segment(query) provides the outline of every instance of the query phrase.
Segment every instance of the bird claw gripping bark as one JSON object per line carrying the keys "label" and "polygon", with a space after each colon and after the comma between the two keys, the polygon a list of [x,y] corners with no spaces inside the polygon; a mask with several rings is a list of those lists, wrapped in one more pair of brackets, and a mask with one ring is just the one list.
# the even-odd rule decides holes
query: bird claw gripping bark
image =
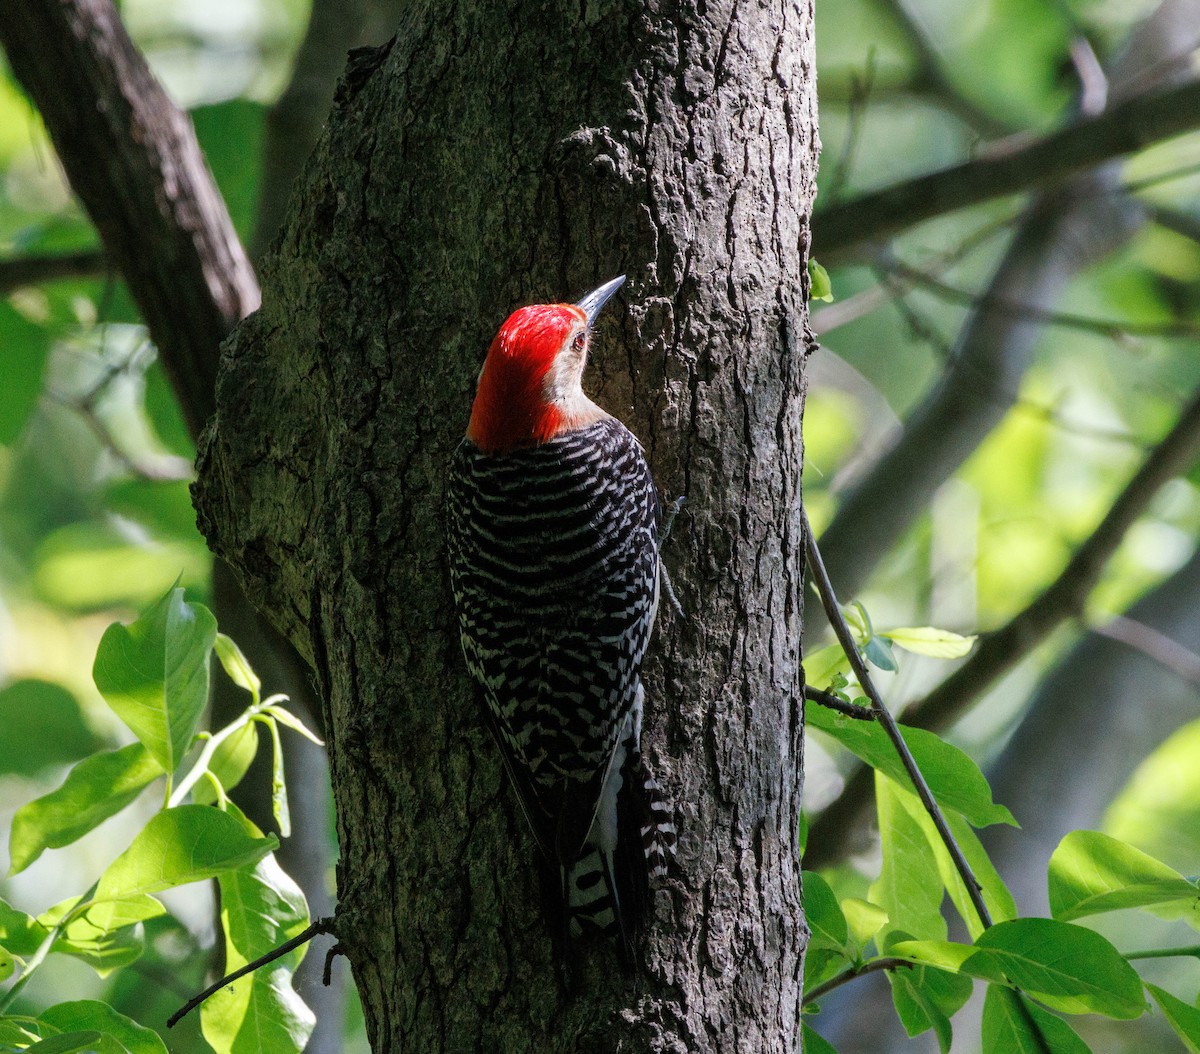
{"label": "bird claw gripping bark", "polygon": [[[580,384],[594,317],[624,281],[619,277],[572,304],[536,305],[513,312],[489,347],[465,439],[455,454],[448,490],[450,573],[467,665],[482,689],[487,719],[540,851],[551,931],[560,951],[570,935],[594,928],[615,936],[622,965],[633,970],[633,944],[652,880],[662,877],[677,838],[671,810],[640,753],[643,700],[640,669],[657,611],[661,568],[659,545],[683,499],[676,501],[661,527],[658,497],[640,444],[628,430],[584,395]],[[664,591],[677,606],[668,580]]]}

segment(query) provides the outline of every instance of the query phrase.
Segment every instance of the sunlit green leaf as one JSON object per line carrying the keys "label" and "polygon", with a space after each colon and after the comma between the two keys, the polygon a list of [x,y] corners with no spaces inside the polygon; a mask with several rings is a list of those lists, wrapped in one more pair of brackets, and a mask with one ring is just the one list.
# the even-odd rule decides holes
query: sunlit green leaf
{"label": "sunlit green leaf", "polygon": [[825,948],[849,955],[847,923],[833,891],[823,877],[816,872],[804,871],[802,877],[805,917],[811,932],[808,953],[820,948]]}
{"label": "sunlit green leaf", "polygon": [[106,1003],[94,1000],[79,1000],[57,1004],[41,1014],[41,1020],[67,1032],[74,1030],[94,1030],[113,1037],[131,1054],[167,1054],[167,1048],[157,1033],[119,1013]]}
{"label": "sunlit green leaf", "polygon": [[270,733],[272,744],[272,805],[273,815],[281,835],[286,838],[291,832],[290,811],[284,766],[284,757],[277,724],[274,720],[267,718],[266,722]]}
{"label": "sunlit green leaf", "polygon": [[881,632],[880,636],[888,638],[897,645],[913,653],[941,659],[950,659],[959,658],[968,654],[977,638],[973,636],[963,636],[949,631],[926,626],[899,628]]}
{"label": "sunlit green leaf", "polygon": [[875,780],[878,821],[882,845],[882,864],[879,879],[870,887],[870,900],[888,914],[888,923],[885,932],[900,931],[925,937],[943,937],[948,932],[941,910],[943,891],[935,856],[922,829],[901,800],[904,790],[877,772]]}
{"label": "sunlit green leaf", "polygon": [[1095,1013],[1122,1019],[1138,1017],[1146,1009],[1140,979],[1130,965],[1110,943],[1094,931],[1073,924],[1038,918],[1025,918],[999,923],[985,932],[973,946],[941,941],[907,941],[888,947],[891,954],[1023,990],[1054,1009],[1070,1014]]}
{"label": "sunlit green leaf", "polygon": [[963,1006],[971,994],[973,986],[969,977],[927,966],[915,966],[910,969],[889,970],[887,974],[897,1015],[909,1036],[916,1036],[930,1030],[935,1031],[942,1054],[948,1054],[952,1039],[951,1017]]}
{"label": "sunlit green leaf", "polygon": [[839,902],[852,937],[859,946],[863,945],[873,938],[889,921],[889,916],[883,908],[858,897],[846,897]]}
{"label": "sunlit green leaf", "polygon": [[22,1050],[46,1037],[57,1034],[57,1030],[40,1022],[35,1019],[23,1016],[0,1017],[0,1050]]}
{"label": "sunlit green leaf", "polygon": [[115,751],[94,754],[76,765],[59,788],[21,807],[14,815],[10,842],[11,874],[15,874],[27,867],[47,848],[57,848],[70,844],[127,806],[154,780],[164,774],[162,768],[141,743],[135,743]]}
{"label": "sunlit green leaf", "polygon": [[1194,910],[1200,898],[1200,888],[1166,865],[1130,845],[1102,833],[1091,831],[1075,831],[1064,837],[1052,856],[1049,865],[1049,898],[1051,911],[1055,918],[1067,920],[1119,909],[1178,903],[1187,908],[1194,918],[1200,918]]}
{"label": "sunlit green leaf", "polygon": [[128,1054],[122,1044],[114,1038],[93,1030],[87,1030],[60,1034],[40,1041],[27,1048],[27,1054],[78,1054],[78,1052],[90,1052],[90,1054]]}
{"label": "sunlit green leaf", "polygon": [[[305,953],[302,947],[222,989],[201,1008],[203,1035],[218,1054],[267,1050],[282,1054],[296,1054],[303,1049],[314,1026],[313,1014],[291,987],[291,975]],[[226,938],[226,968],[231,971],[265,954],[298,934],[308,925],[308,910],[298,886],[280,869],[273,856],[266,856],[255,864],[220,876],[222,923]]]}
{"label": "sunlit green leaf", "polygon": [[225,671],[233,682],[250,693],[255,704],[260,701],[261,682],[242,651],[232,639],[223,633],[217,633],[214,644],[214,650]]}
{"label": "sunlit green leaf", "polygon": [[205,606],[186,602],[182,588],[173,588],[153,607],[131,625],[113,624],[105,633],[99,646],[93,672],[96,684],[112,708],[139,738],[167,772],[174,772],[190,746],[208,697],[209,657],[216,634],[216,621]]}
{"label": "sunlit green leaf", "polygon": [[1186,1048],[1193,1054],[1200,1054],[1200,1009],[1183,1001],[1156,985],[1146,984],[1148,988],[1168,1022]]}
{"label": "sunlit green leaf", "polygon": [[293,713],[280,706],[273,705],[267,707],[264,712],[273,717],[282,725],[300,734],[318,746],[324,746],[324,742],[312,731]]}
{"label": "sunlit green leaf", "polygon": [[[52,950],[78,959],[88,964],[102,977],[139,959],[144,952],[145,944],[141,921],[162,914],[165,910],[161,903],[149,896],[140,896],[128,900],[89,905],[83,913],[70,921],[55,941]],[[44,935],[54,928],[79,902],[79,897],[72,897],[41,914],[37,921]]]}
{"label": "sunlit green leaf", "polygon": [[[226,792],[239,784],[256,758],[258,749],[258,724],[251,720],[218,744],[208,768],[219,781]],[[216,791],[207,780],[202,780],[195,785],[192,794],[197,804],[208,804],[217,800]]]}
{"label": "sunlit green leaf", "polygon": [[163,811],[154,816],[130,846],[101,876],[94,901],[120,900],[218,876],[227,871],[254,864],[279,845],[275,837],[255,838],[235,819],[228,814],[207,806],[187,805]]}
{"label": "sunlit green leaf", "polygon": [[834,298],[832,290],[832,284],[827,270],[814,258],[810,257],[808,263],[808,272],[810,280],[810,300],[826,302],[832,302]]}
{"label": "sunlit green leaf", "polygon": [[[937,801],[944,807],[960,812],[973,826],[982,827],[998,822],[1016,825],[1007,807],[993,803],[990,787],[978,766],[967,754],[930,732],[912,728],[902,728],[902,734]],[[813,706],[807,709],[808,725],[830,735],[862,760],[906,788],[911,786],[910,779],[885,731],[877,722],[857,721],[825,708]]]}
{"label": "sunlit green leaf", "polygon": [[815,687],[825,690],[839,670],[849,670],[849,664],[844,651],[838,643],[821,648],[804,656],[805,681]]}
{"label": "sunlit green leaf", "polygon": [[47,935],[46,930],[31,916],[13,907],[4,900],[0,900],[0,944],[10,952],[25,959],[33,954]]}
{"label": "sunlit green leaf", "polygon": [[[921,830],[935,858],[941,881],[973,938],[978,937],[984,927],[962,877],[937,827],[915,792],[898,786],[895,790],[896,800],[907,812],[912,820]],[[1017,917],[1016,906],[1010,893],[973,830],[961,816],[953,812],[947,812],[944,818],[952,836],[982,890],[983,898],[993,921],[1004,921]]]}
{"label": "sunlit green leaf", "polygon": [[985,999],[982,1023],[982,1054],[1091,1054],[1089,1047],[1066,1022],[1042,1009],[1016,992],[998,985],[989,985]]}
{"label": "sunlit green leaf", "polygon": [[12,975],[15,968],[13,955],[0,943],[0,983]]}

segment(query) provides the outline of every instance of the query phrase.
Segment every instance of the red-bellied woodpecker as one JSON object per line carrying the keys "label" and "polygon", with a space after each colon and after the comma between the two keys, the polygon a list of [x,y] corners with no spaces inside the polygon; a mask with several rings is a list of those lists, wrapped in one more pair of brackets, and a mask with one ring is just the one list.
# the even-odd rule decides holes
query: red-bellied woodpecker
{"label": "red-bellied woodpecker", "polygon": [[639,673],[659,603],[659,500],[640,445],[626,428],[588,398],[581,387],[591,328],[600,309],[625,280],[622,275],[573,304],[535,305],[519,309],[508,318],[489,347],[465,439],[455,455],[449,483],[449,563],[467,667],[483,689],[488,719],[536,841],[552,889],[547,897],[557,940],[587,927],[615,933],[623,964],[632,965],[632,933],[652,879],[662,875],[676,836],[669,808],[642,760],[640,743],[644,696]]}

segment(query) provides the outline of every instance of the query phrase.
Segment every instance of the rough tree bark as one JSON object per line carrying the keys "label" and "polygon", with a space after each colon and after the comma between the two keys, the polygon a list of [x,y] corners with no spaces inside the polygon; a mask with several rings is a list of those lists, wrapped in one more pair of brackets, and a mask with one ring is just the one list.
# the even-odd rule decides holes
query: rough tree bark
{"label": "rough tree bark", "polygon": [[[264,268],[264,305],[228,343],[196,492],[203,530],[318,673],[324,696],[341,845],[339,931],[361,993],[374,1050],[797,1051],[803,941],[795,836],[802,777],[800,482],[807,231],[817,152],[811,4],[787,0],[703,5],[617,2],[572,11],[515,0],[501,11],[413,4],[392,45],[352,62],[326,136],[300,185],[276,252]],[[531,847],[465,681],[450,607],[441,536],[444,467],[464,427],[475,375],[492,332],[517,303],[571,296],[624,271],[628,291],[596,333],[592,392],[641,436],[663,490],[690,498],[668,560],[691,619],[663,618],[648,675],[649,756],[679,805],[680,855],[643,944],[644,973],[638,986],[619,978],[610,948],[588,950],[580,995],[560,993],[538,909]]]}

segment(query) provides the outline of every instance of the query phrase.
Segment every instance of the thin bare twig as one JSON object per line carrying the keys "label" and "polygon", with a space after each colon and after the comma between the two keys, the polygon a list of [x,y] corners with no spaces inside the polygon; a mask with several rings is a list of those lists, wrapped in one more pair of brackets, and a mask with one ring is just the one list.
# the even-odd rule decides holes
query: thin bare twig
{"label": "thin bare twig", "polygon": [[809,685],[805,685],[804,692],[805,699],[816,703],[821,706],[831,709],[853,719],[870,721],[876,719],[872,708],[849,702],[835,694]]}
{"label": "thin bare twig", "polygon": [[1092,632],[1131,647],[1174,673],[1187,683],[1200,685],[1200,656],[1157,629],[1144,623],[1118,614],[1103,623],[1094,624],[1089,627]]}
{"label": "thin bare twig", "polygon": [[912,266],[894,257],[881,260],[878,265],[894,273],[910,284],[923,287],[945,299],[972,307],[981,305],[1012,316],[1045,324],[1076,329],[1119,340],[1127,337],[1138,336],[1194,340],[1200,337],[1200,325],[1183,321],[1164,323],[1143,323],[1130,320],[1110,320],[1050,310],[981,292],[974,292],[956,287],[921,269]]}
{"label": "thin bare twig", "polygon": [[278,959],[311,940],[318,935],[335,933],[335,920],[330,917],[316,919],[311,925],[295,937],[277,947],[265,955],[255,959],[236,971],[222,978],[191,999],[167,1020],[167,1027],[172,1028],[185,1016],[223,988],[244,976]]}
{"label": "thin bare twig", "polygon": [[812,575],[827,616],[864,693],[871,701],[873,712],[891,741],[924,807],[931,818],[952,860],[983,927],[991,927],[991,917],[982,895],[982,887],[966,860],[894,719],[874,685],[867,665],[843,616],[806,514],[802,509],[802,527],[804,531],[809,571]]}
{"label": "thin bare twig", "polygon": [[881,957],[851,967],[839,974],[805,992],[802,1001],[802,1006],[807,1007],[831,991],[851,981],[874,972],[898,969],[912,969],[914,964],[904,959],[889,957]]}

